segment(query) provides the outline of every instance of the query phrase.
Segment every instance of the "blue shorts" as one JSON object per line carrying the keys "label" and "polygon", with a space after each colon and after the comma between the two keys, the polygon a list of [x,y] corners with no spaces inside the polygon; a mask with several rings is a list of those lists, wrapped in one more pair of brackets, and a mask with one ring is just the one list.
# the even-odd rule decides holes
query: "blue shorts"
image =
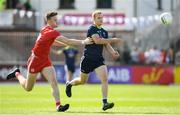
{"label": "blue shorts", "polygon": [[67,64],[66,63],[65,68],[67,68],[67,70],[73,73],[75,72],[75,66],[74,65],[70,65],[69,63],[69,65]]}
{"label": "blue shorts", "polygon": [[82,57],[80,67],[82,73],[86,73],[87,74],[93,71],[97,68],[103,65],[106,65],[104,63],[104,59],[102,59],[104,58],[95,60],[89,59],[86,57]]}

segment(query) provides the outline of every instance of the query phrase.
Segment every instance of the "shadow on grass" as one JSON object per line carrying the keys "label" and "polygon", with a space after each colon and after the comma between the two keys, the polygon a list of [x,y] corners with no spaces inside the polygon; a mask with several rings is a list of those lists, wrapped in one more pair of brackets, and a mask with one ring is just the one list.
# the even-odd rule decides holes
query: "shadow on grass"
{"label": "shadow on grass", "polygon": [[68,111],[65,113],[74,114],[76,113],[81,114],[169,114],[171,113],[166,113],[160,112],[162,113],[158,112],[135,112],[137,113],[129,112],[90,112],[86,111],[88,112],[82,111]]}

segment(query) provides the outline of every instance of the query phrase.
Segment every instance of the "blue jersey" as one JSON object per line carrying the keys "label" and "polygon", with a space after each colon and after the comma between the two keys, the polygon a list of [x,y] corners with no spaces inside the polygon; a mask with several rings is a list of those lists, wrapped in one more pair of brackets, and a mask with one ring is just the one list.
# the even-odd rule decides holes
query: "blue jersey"
{"label": "blue jersey", "polygon": [[77,49],[73,48],[65,48],[63,51],[63,52],[65,56],[65,60],[67,65],[75,65],[75,59],[78,52]]}
{"label": "blue jersey", "polygon": [[[102,55],[103,49],[103,45],[101,44],[97,44],[93,43],[95,44],[86,45],[84,51],[84,56],[89,59],[94,60],[104,60],[103,56]],[[92,37],[93,34],[98,34],[100,37],[100,39],[104,39],[103,38],[107,39],[108,37],[108,32],[102,28],[99,28],[94,25],[93,25],[91,26],[90,26],[87,33],[87,37]]]}

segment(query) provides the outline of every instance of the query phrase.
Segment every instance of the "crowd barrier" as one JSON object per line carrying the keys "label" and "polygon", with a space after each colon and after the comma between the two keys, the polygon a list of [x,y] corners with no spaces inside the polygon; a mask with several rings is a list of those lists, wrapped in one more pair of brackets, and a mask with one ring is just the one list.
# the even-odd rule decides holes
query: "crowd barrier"
{"label": "crowd barrier", "polygon": [[[178,66],[108,66],[108,82],[111,84],[159,84],[163,85],[180,84],[180,67]],[[6,80],[6,76],[8,72],[12,71],[17,66],[11,65],[0,65],[0,82],[10,82]],[[63,83],[65,83],[66,74],[63,65],[55,65],[55,66],[57,77],[58,82]],[[88,83],[100,83],[100,81],[94,72],[91,72],[89,76]],[[26,75],[27,70],[25,65],[18,65],[23,75]],[[80,70],[78,66],[74,74],[74,77],[78,77]],[[37,79],[37,81],[45,81],[44,76],[43,78],[40,74]],[[16,80],[10,80],[13,81],[18,81]]]}

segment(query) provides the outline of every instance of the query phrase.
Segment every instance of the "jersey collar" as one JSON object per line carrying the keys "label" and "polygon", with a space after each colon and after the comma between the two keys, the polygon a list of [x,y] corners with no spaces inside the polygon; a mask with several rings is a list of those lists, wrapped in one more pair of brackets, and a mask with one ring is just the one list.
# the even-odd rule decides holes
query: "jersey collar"
{"label": "jersey collar", "polygon": [[98,28],[99,29],[103,28],[101,27],[103,26],[98,26],[94,24],[94,26]]}

